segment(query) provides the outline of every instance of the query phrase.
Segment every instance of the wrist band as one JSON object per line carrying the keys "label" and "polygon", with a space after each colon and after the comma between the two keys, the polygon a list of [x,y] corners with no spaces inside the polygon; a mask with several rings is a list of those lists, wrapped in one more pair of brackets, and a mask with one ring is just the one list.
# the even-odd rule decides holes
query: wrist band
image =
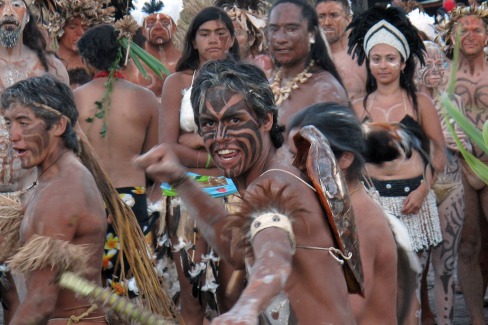
{"label": "wrist band", "polygon": [[205,168],[206,169],[208,169],[210,166],[211,160],[211,156],[212,155],[208,154],[206,163]]}
{"label": "wrist band", "polygon": [[169,182],[169,185],[174,189],[179,186],[188,179],[189,179],[189,177],[186,172],[179,176],[178,178],[171,182]]}

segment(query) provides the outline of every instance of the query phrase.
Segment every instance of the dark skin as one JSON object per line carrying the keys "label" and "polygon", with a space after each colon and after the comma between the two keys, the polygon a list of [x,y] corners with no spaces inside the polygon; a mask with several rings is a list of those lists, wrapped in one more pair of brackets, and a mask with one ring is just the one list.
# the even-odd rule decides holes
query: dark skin
{"label": "dark skin", "polygon": [[[199,124],[206,148],[222,173],[233,180],[244,197],[257,190],[257,186],[271,182],[273,189],[287,185],[285,192],[300,196],[299,202],[307,212],[299,214],[293,227],[298,244],[331,248],[334,243],[321,206],[313,191],[297,178],[281,172],[271,171],[263,175],[265,171],[276,168],[286,170],[299,178],[303,177],[297,169],[278,158],[269,134],[273,124],[272,113],[267,113],[265,120],[259,120],[252,109],[245,102],[242,95],[218,88],[213,88],[207,91],[207,100],[199,119]],[[214,324],[257,324],[257,317],[281,290],[285,290],[300,323],[307,324],[329,323],[342,324],[354,324],[346,286],[341,266],[325,251],[298,249],[293,256],[287,233],[278,228],[269,228],[258,233],[252,242],[255,258],[248,285],[234,307],[227,313],[214,320]],[[198,226],[206,240],[222,257],[236,268],[244,268],[243,251],[231,253],[227,239],[222,238],[227,212],[214,202],[191,181],[187,179],[176,188],[192,215],[196,216]],[[185,169],[168,146],[160,145],[144,155],[136,159],[135,163],[157,179],[163,181],[174,181],[184,173]],[[326,274],[327,282],[320,276]]]}
{"label": "dark skin", "polygon": [[[280,87],[286,86],[288,82],[292,80],[308,66],[310,59],[310,39],[315,38],[315,32],[308,31],[308,21],[302,16],[301,9],[296,5],[288,3],[277,5],[271,12],[268,23],[268,32],[267,36],[270,49],[270,54],[279,65],[282,71],[282,75]],[[339,82],[330,73],[319,67],[315,66],[311,69],[312,75],[305,83],[299,83],[299,88],[292,91],[289,98],[279,105],[280,112],[279,117],[279,123],[286,125],[292,116],[306,107],[319,102],[336,102],[340,104],[348,105],[349,101],[346,92]]]}
{"label": "dark skin", "polygon": [[[13,147],[17,152],[23,168],[36,167],[39,176],[39,185],[32,191],[32,195],[25,205],[25,212],[20,232],[21,244],[27,244],[33,235],[46,236],[69,242],[74,245],[88,244],[92,247],[86,271],[83,276],[87,279],[101,285],[100,273],[106,227],[106,217],[102,199],[92,175],[81,163],[72,150],[66,148],[61,136],[66,130],[67,118],[63,117],[48,129],[44,121],[36,116],[30,108],[19,105],[14,105],[5,111],[5,115]],[[27,291],[26,297],[20,305],[10,323],[11,325],[40,324],[60,324],[60,322],[51,318],[64,318],[64,325],[71,315],[79,315],[86,311],[91,304],[85,299],[77,297],[72,293],[59,287],[55,282],[60,271],[57,266],[41,268],[25,274]],[[104,315],[104,310],[98,309],[89,315],[95,317]],[[82,324],[101,324],[87,321]]]}
{"label": "dark skin", "polygon": [[[176,65],[182,53],[174,46],[173,37],[176,30],[176,25],[171,17],[161,13],[149,15],[144,21],[142,33],[146,40],[144,44],[144,49],[149,53],[160,60],[171,73],[174,73]],[[125,73],[130,81],[150,89],[157,97],[161,97],[163,84],[167,76],[165,75],[161,78],[155,74],[152,70],[145,66],[148,77],[146,79],[133,63],[129,64]]]}

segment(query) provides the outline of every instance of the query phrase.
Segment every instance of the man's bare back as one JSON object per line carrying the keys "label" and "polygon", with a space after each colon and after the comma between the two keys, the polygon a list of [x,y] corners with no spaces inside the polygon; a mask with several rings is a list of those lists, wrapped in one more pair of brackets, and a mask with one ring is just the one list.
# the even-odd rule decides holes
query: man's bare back
{"label": "man's bare back", "polygon": [[[145,152],[157,144],[158,108],[158,103],[154,94],[148,90],[125,80],[120,79],[113,82],[113,91],[110,96],[110,107],[106,107],[106,115],[102,120],[93,116],[98,112],[95,101],[100,100],[103,96],[106,89],[104,85],[108,78],[99,78],[75,90],[75,99],[80,115],[80,125],[102,162],[116,188],[134,186],[146,186],[145,173],[135,169],[130,160],[135,156]],[[106,125],[106,134],[103,138],[100,133],[104,122]],[[88,118],[93,118],[93,122],[87,122]]]}

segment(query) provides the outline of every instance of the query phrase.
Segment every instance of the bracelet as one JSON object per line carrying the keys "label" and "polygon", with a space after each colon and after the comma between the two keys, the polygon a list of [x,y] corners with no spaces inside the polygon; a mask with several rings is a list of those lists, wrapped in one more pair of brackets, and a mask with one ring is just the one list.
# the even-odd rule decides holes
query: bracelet
{"label": "bracelet", "polygon": [[186,181],[189,177],[186,172],[185,172],[175,180],[170,182],[169,183],[170,187],[174,189],[176,188]]}
{"label": "bracelet", "polygon": [[208,169],[210,167],[211,161],[211,156],[209,152],[207,158],[207,159],[205,167],[205,169]]}

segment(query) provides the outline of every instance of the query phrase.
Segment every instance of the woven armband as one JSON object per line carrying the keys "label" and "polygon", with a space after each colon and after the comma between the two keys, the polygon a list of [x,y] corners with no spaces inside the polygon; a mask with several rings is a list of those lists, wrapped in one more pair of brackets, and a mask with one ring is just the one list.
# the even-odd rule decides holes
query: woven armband
{"label": "woven armband", "polygon": [[295,237],[289,217],[285,215],[277,213],[270,212],[262,214],[255,218],[251,225],[250,229],[251,235],[251,243],[255,236],[261,231],[268,228],[273,227],[279,228],[286,232],[288,235],[292,249],[292,256],[295,252],[296,246]]}

